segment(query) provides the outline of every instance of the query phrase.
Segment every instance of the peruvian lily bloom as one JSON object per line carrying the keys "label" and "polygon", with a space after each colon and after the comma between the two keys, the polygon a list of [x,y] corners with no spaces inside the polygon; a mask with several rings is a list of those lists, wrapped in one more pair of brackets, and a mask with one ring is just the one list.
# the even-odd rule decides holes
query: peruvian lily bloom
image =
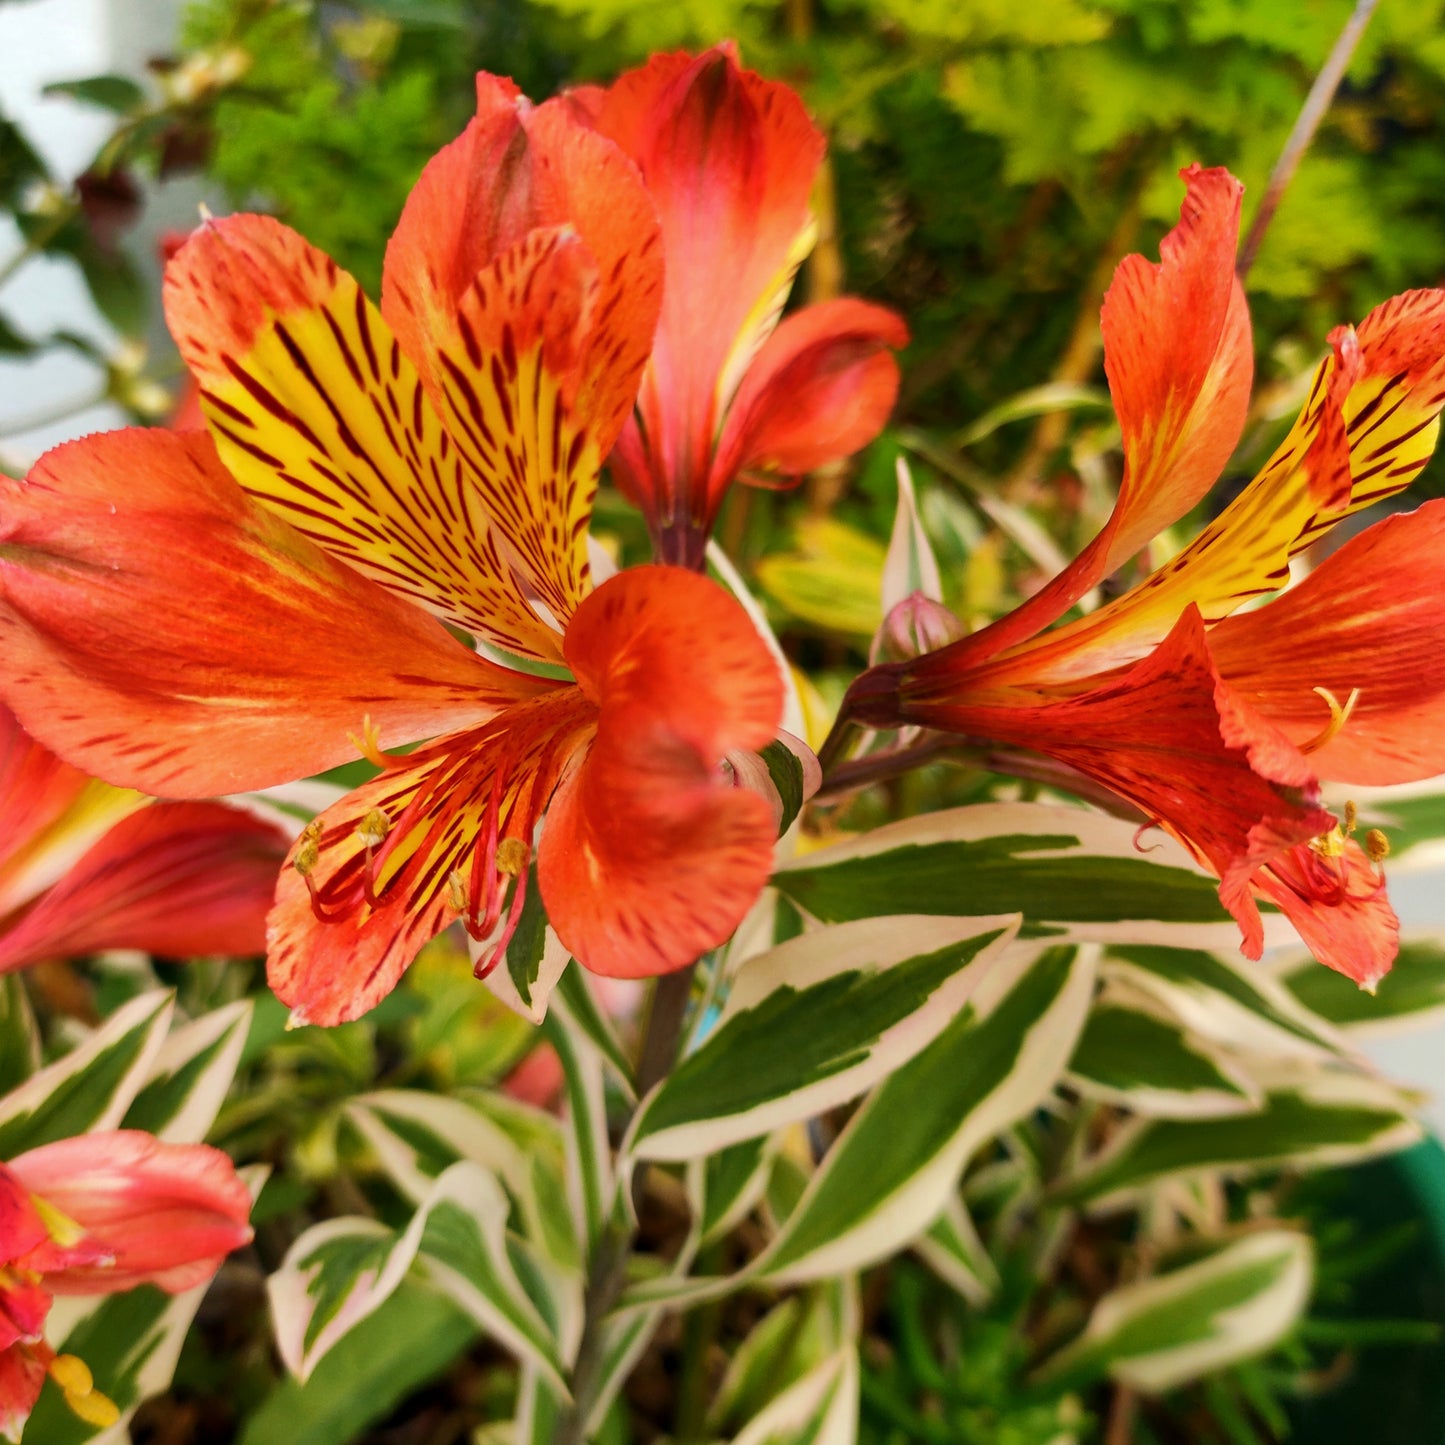
{"label": "peruvian lily bloom", "polygon": [[227,1255],[250,1241],[250,1193],[224,1153],[203,1144],[166,1144],[140,1131],[124,1130],[59,1140],[0,1164],[0,1435],[17,1442],[48,1373],[59,1385],[72,1409],[89,1424],[106,1428],[119,1418],[115,1405],[94,1389],[90,1371],[76,1356],[56,1354],[44,1339],[44,1324],[54,1295],[107,1295],[148,1283],[177,1294],[209,1281]]}
{"label": "peruvian lily bloom", "polygon": [[1010,615],[932,654],[874,669],[855,682],[847,715],[876,726],[921,724],[1044,753],[1118,794],[1181,841],[1220,878],[1221,899],[1240,923],[1246,955],[1258,958],[1263,942],[1257,898],[1281,907],[1321,961],[1370,987],[1392,964],[1398,931],[1377,867],[1386,843],[1373,834],[1362,848],[1320,803],[1320,779],[1380,785],[1445,771],[1445,602],[1438,584],[1445,503],[1376,525],[1341,549],[1298,586],[1257,610],[1231,616],[1242,603],[1278,591],[1288,581],[1290,560],[1338,521],[1406,486],[1432,454],[1445,387],[1445,292],[1410,292],[1377,307],[1357,329],[1337,329],[1299,419],[1254,482],[1181,553],[1107,606],[1050,629],[1079,599],[1200,500],[1227,463],[1244,425],[1253,370],[1247,309],[1233,270],[1241,188],[1225,171],[1189,168],[1181,223],[1164,239],[1158,266],[1132,255],[1120,265],[1102,308],[1106,369],[1122,432],[1126,467],[1115,508],[1100,534],[1067,569]]}
{"label": "peruvian lily bloom", "polygon": [[[658,316],[663,266],[653,205],[631,161],[558,101],[532,109],[508,81],[480,76],[477,117],[422,173],[388,248],[380,309],[328,258],[272,219],[242,215],[203,225],[167,268],[167,321],[199,386],[207,433],[124,430],[60,447],[0,494],[0,687],[25,724],[67,758],[116,783],[175,797],[240,791],[317,773],[366,752],[384,771],[322,814],[296,841],[270,917],[269,979],[300,1023],[353,1019],[387,993],[423,943],[457,919],[496,957],[520,916],[539,818],[549,808],[536,871],[553,928],[577,959],[598,972],[639,977],[679,968],[730,934],[769,876],[773,835],[767,802],[732,784],[724,756],[772,741],[782,707],[782,675],[740,605],[708,578],[667,567],[632,568],[593,590],[586,537],[599,468],[630,411]],[[483,655],[457,633],[526,661],[531,671]]]}
{"label": "peruvian lily bloom", "polygon": [[64,762],[27,736],[11,713],[0,704],[0,814],[6,826],[0,841],[0,974],[40,961],[76,956],[105,948],[132,948],[174,957],[257,954],[265,950],[265,918],[289,841],[281,829],[239,809],[216,802],[155,802],[136,792],[102,783]]}
{"label": "peruvian lily bloom", "polygon": [[854,453],[877,436],[897,396],[898,369],[888,350],[907,344],[907,327],[893,311],[849,297],[811,305],[778,320],[795,274],[817,236],[808,201],[826,146],[793,90],[740,67],[735,46],[728,42],[699,55],[658,55],[605,90],[585,88],[570,93],[569,102],[637,162],[657,207],[666,266],[661,318],[633,417],[624,426],[608,466],[619,488],[646,513],[661,560],[697,567],[725,491],[734,479],[781,482]]}

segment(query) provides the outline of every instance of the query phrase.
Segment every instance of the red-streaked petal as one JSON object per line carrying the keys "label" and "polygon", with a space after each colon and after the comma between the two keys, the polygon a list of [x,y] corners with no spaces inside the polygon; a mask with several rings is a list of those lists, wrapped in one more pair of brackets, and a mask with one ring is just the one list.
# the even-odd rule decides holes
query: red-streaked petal
{"label": "red-streaked petal", "polygon": [[[298,1022],[329,1025],[357,1018],[389,993],[424,943],[464,914],[455,895],[461,891],[480,933],[489,931],[495,917],[483,923],[487,902],[501,903],[509,882],[494,866],[498,838],[513,838],[530,847],[536,822],[568,760],[594,722],[596,711],[574,686],[510,710],[485,727],[442,738],[350,794],[320,816],[314,840],[303,832],[280,879],[269,925],[268,980],[279,998],[293,1008]],[[382,814],[385,842],[367,844],[376,834],[377,813]],[[303,852],[314,841],[314,856]]]}
{"label": "red-streaked petal", "polygon": [[1327,736],[1333,710],[1314,689],[1326,688],[1343,708],[1356,688],[1359,694],[1342,727],[1309,755],[1319,776],[1367,786],[1418,780],[1445,771],[1445,589],[1441,585],[1441,560],[1445,555],[1445,501],[1436,500],[1411,513],[1387,518],[1345,545],[1296,586],[1257,610],[1229,617],[1210,631],[1209,644],[1223,678],[1300,746]]}
{"label": "red-streaked petal", "polygon": [[773,324],[812,236],[809,197],[825,145],[794,91],[739,67],[733,46],[722,44],[695,58],[685,54],[659,55],[610,87],[596,123],[638,163],[658,209],[666,263],[662,316],[639,403],[651,454],[647,489],[664,516],[670,516],[672,496],[702,498],[718,419]]}
{"label": "red-streaked petal", "polygon": [[50,1353],[41,1342],[34,1345],[17,1344],[0,1351],[0,1437],[13,1441],[19,1440],[24,1426],[32,1411],[44,1385]]}
{"label": "red-streaked petal", "polygon": [[1346,838],[1341,855],[1330,857],[1304,843],[1277,856],[1250,881],[1256,895],[1275,903],[1289,919],[1319,962],[1372,990],[1391,967],[1398,953],[1399,923],[1385,893],[1385,881],[1357,843]]}
{"label": "red-streaked petal", "polygon": [[[1188,186],[1179,224],[1162,240],[1160,264],[1132,254],[1120,263],[1106,297],[1101,318],[1108,376],[1123,435],[1125,470],[1115,507],[1105,527],[1062,573],[1010,614],[955,645],[950,652],[975,664],[1027,639],[1057,619],[1166,526],[1185,514],[1217,480],[1237,442],[1247,414],[1253,364],[1248,310],[1234,268],[1242,186],[1224,170],[1191,166],[1181,173]],[[1182,602],[1169,615],[1170,626],[1182,609]]]}
{"label": "red-streaked petal", "polygon": [[113,824],[146,802],[142,795],[101,783],[61,760],[29,736],[9,709],[0,704],[0,814],[5,818],[5,830],[0,836],[0,919],[54,884]]}
{"label": "red-streaked petal", "polygon": [[729,409],[715,455],[709,489],[714,509],[732,478],[753,468],[794,479],[805,472],[852,454],[873,440],[886,421],[898,391],[898,367],[888,350],[908,344],[908,330],[899,315],[887,309],[849,297],[804,308],[785,319],[756,355]]}
{"label": "red-streaked petal", "polygon": [[265,948],[265,919],[289,842],[278,828],[240,810],[216,803],[158,803],[122,819],[0,938],[0,973],[46,959],[74,957],[104,948],[132,948],[172,957],[259,953]]}
{"label": "red-streaked petal", "polygon": [[6,699],[31,734],[83,767],[114,782],[172,796],[237,792],[309,775],[356,756],[353,742],[369,716],[385,745],[404,743],[482,718],[515,700],[553,686],[482,662],[430,618],[336,562],[281,520],[248,499],[221,465],[206,435],[130,430],[91,437],[51,451],[23,482],[0,478],[0,679]]}
{"label": "red-streaked petal", "polygon": [[49,1232],[35,1207],[30,1190],[5,1164],[0,1163],[0,1265],[14,1264],[49,1240]]}
{"label": "red-streaked petal", "polygon": [[1300,418],[1260,474],[1187,548],[1124,596],[998,662],[1000,670],[1057,678],[1082,675],[1138,657],[1164,635],[1184,606],[1194,604],[1210,624],[1228,615],[1246,600],[1276,591],[1288,581],[1290,560],[1341,519],[1406,487],[1432,455],[1439,429],[1438,414],[1445,401],[1445,291],[1417,291],[1398,296],[1372,311],[1355,333],[1345,329],[1333,334],[1334,355],[1322,363]]}
{"label": "red-streaked petal", "polygon": [[1198,613],[1190,608],[1155,651],[1140,662],[1063,701],[1006,705],[972,705],[965,689],[953,701],[938,687],[926,696],[902,698],[901,719],[1029,748],[1068,764],[1132,802],[1186,844],[1221,880],[1221,899],[1240,923],[1247,951],[1257,956],[1262,934],[1258,911],[1249,895],[1248,880],[1255,870],[1281,851],[1329,830],[1334,820],[1318,803],[1318,783],[1308,761],[1278,729],[1244,705],[1222,681],[1212,663]]}
{"label": "red-streaked petal", "polygon": [[150,1282],[174,1294],[209,1279],[227,1254],[250,1241],[250,1192],[225,1154],[204,1144],[168,1144],[140,1131],[124,1130],[65,1139],[40,1147],[11,1161],[10,1167],[25,1186],[104,1244],[114,1263],[101,1266],[68,1268],[46,1274],[46,1285],[57,1294],[108,1294]]}
{"label": "red-streaked petal", "polygon": [[248,492],[322,547],[392,593],[516,653],[556,660],[557,635],[532,609],[469,469],[447,437],[411,362],[353,278],[294,232],[267,217],[240,215],[202,226],[166,269],[165,295],[168,324],[201,389],[201,403],[222,460]]}
{"label": "red-streaked petal", "polygon": [[566,635],[567,654],[581,685],[599,706],[598,732],[590,750],[560,788],[547,816],[539,852],[539,878],[551,923],[565,945],[590,970],[614,976],[644,977],[684,966],[731,933],[770,876],[775,827],[765,799],[733,784],[720,767],[723,755],[734,748],[762,748],[776,733],[782,709],[782,682],[776,665],[740,605],[706,577],[674,568],[648,567],[621,572],[589,598]]}
{"label": "red-streaked petal", "polygon": [[409,198],[387,251],[381,309],[419,367],[439,406],[449,361],[479,387],[486,386],[486,368],[471,356],[459,314],[462,300],[480,273],[537,228],[572,228],[595,266],[598,293],[581,329],[565,396],[603,456],[609,450],[632,404],[651,343],[662,295],[661,249],[654,207],[634,166],[615,146],[591,129],[570,100],[554,100],[532,110],[509,81],[483,74],[477,78],[478,112],[462,136],[430,161]]}

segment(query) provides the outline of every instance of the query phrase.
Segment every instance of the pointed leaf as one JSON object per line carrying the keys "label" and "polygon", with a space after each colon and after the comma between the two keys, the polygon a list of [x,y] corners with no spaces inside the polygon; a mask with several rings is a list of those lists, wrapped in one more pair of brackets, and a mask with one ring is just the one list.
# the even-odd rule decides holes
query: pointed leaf
{"label": "pointed leaf", "polygon": [[206,1138],[236,1073],[248,1036],[253,1009],[251,999],[241,999],[172,1031],[160,1049],[146,1082],[124,1115],[123,1127],[144,1130],[170,1142],[196,1142]]}
{"label": "pointed leaf", "polygon": [[919,591],[935,602],[943,602],[942,580],[938,564],[920,519],[911,472],[905,459],[900,455],[896,461],[898,499],[892,533],[883,571],[881,595],[881,612],[886,617],[891,609]]}
{"label": "pointed leaf", "polygon": [[915,1243],[914,1249],[940,1279],[951,1285],[973,1307],[982,1307],[992,1298],[1000,1283],[998,1271],[984,1246],[961,1198],[954,1194],[926,1234]]}
{"label": "pointed leaf", "polygon": [[1290,1230],[1272,1229],[1250,1234],[1201,1260],[1107,1293],[1097,1304],[1082,1335],[1044,1364],[1036,1378],[1056,1389],[1078,1389],[1105,1376],[1142,1392],[1159,1393],[1200,1379],[1261,1354],[1276,1344],[1303,1315],[1313,1280],[1313,1247],[1308,1237]]}
{"label": "pointed leaf", "polygon": [[40,1037],[21,975],[17,972],[0,976],[0,1096],[15,1088],[39,1068],[41,1058]]}
{"label": "pointed leaf", "polygon": [[1445,1015],[1445,944],[1435,941],[1405,941],[1390,973],[1381,980],[1374,993],[1367,992],[1340,974],[1323,967],[1309,955],[1284,968],[1277,977],[1304,1008],[1353,1037],[1368,1037],[1429,1027]]}
{"label": "pointed leaf", "polygon": [[625,1151],[638,1158],[681,1159],[703,1155],[830,1108],[864,1091],[934,1039],[961,1007],[1005,949],[1017,925],[1012,919],[973,919],[966,925],[946,920],[914,917],[865,920],[803,935],[745,962],[737,975],[720,1018],[701,1046],[645,1099],[633,1121]]}
{"label": "pointed leaf", "polygon": [[856,1347],[844,1347],[784,1392],[734,1437],[733,1445],[852,1445],[857,1438],[859,1367]]}

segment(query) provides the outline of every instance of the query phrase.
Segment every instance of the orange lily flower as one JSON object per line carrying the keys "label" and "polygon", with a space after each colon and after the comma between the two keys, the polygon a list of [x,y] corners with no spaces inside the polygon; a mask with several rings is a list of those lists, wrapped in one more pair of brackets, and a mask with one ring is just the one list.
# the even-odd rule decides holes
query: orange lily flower
{"label": "orange lily flower", "polygon": [[1406,486],[1432,454],[1445,394],[1445,292],[1410,292],[1375,309],[1357,329],[1338,328],[1299,419],[1254,482],[1180,554],[1099,610],[1051,628],[1083,595],[1199,501],[1227,463],[1244,425],[1253,370],[1247,309],[1233,270],[1242,187],[1224,171],[1189,168],[1181,222],[1164,240],[1158,266],[1132,255],[1119,266],[1102,309],[1106,369],[1123,436],[1125,470],[1116,506],[1100,534],[1067,569],[1010,615],[934,653],[874,669],[855,682],[849,715],[877,726],[917,723],[1038,751],[1118,793],[1191,849],[1221,879],[1221,899],[1241,924],[1245,954],[1258,958],[1263,942],[1257,898],[1269,899],[1289,916],[1321,961],[1370,987],[1390,968],[1399,934],[1377,867],[1385,843],[1372,836],[1363,849],[1320,803],[1320,779],[1386,784],[1445,771],[1445,619],[1434,575],[1445,521],[1439,502],[1373,527],[1318,568],[1303,584],[1257,610],[1232,616],[1242,602],[1277,591],[1288,580],[1290,560],[1338,521]]}
{"label": "orange lily flower", "polygon": [[132,948],[174,957],[257,954],[265,949],[265,918],[289,841],[281,829],[237,808],[214,802],[155,802],[138,793],[105,784],[68,765],[27,736],[9,710],[0,705],[0,812],[6,823],[0,842],[0,974],[46,959],[72,957],[106,948]]}
{"label": "orange lily flower", "polygon": [[606,89],[582,88],[569,95],[570,104],[637,162],[658,210],[666,266],[661,317],[634,414],[623,428],[608,466],[619,487],[647,515],[661,560],[697,567],[726,488],[735,479],[796,481],[801,474],[856,452],[878,435],[897,396],[898,369],[888,350],[908,343],[907,328],[894,311],[853,298],[824,301],[778,319],[794,277],[817,235],[808,201],[826,146],[793,90],[740,67],[735,45],[726,42],[696,57],[683,53],[656,56]]}
{"label": "orange lily flower", "polygon": [[[495,959],[519,920],[539,817],[550,807],[536,866],[553,928],[576,957],[597,972],[640,977],[680,967],[730,934],[768,877],[773,837],[765,800],[732,785],[721,759],[771,742],[782,710],[782,676],[739,604],[707,578],[666,567],[634,568],[592,588],[586,538],[600,465],[630,411],[659,311],[662,263],[653,205],[630,160],[556,101],[532,109],[508,80],[479,76],[477,117],[423,171],[389,245],[379,311],[332,261],[276,221],[243,215],[204,225],[167,268],[167,319],[199,387],[207,434],[122,431],[56,449],[21,483],[0,484],[0,686],[24,723],[71,760],[116,782],[174,796],[239,791],[325,770],[365,750],[385,771],[318,817],[294,846],[270,920],[269,979],[299,1023],[353,1019],[387,993],[424,942],[459,918]],[[457,640],[456,629],[537,668],[526,672]],[[430,738],[408,755],[380,751]]]}
{"label": "orange lily flower", "polygon": [[88,1423],[105,1428],[119,1418],[114,1404],[94,1390],[89,1371],[75,1356],[57,1356],[44,1339],[43,1327],[54,1295],[107,1295],[148,1283],[177,1294],[210,1280],[228,1254],[250,1241],[250,1193],[224,1153],[203,1144],[166,1144],[140,1131],[124,1130],[66,1139],[36,1148],[0,1167],[0,1435],[17,1442],[48,1373],[62,1389],[70,1406]]}

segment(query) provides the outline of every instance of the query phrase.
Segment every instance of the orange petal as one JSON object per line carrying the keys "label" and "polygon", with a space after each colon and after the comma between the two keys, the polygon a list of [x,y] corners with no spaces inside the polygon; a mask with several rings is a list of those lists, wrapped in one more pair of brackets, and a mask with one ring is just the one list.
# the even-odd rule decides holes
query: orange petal
{"label": "orange petal", "polygon": [[729,482],[741,472],[756,469],[794,479],[805,472],[852,454],[873,440],[886,421],[897,394],[899,368],[887,350],[908,344],[908,329],[895,312],[849,297],[810,306],[786,318],[759,351],[728,411],[709,480],[709,517],[716,509]]}
{"label": "orange petal", "polygon": [[268,977],[273,991],[295,1011],[295,1022],[330,1025],[359,1017],[389,993],[423,944],[461,917],[481,937],[498,925],[511,875],[497,863],[499,840],[510,838],[530,849],[535,824],[562,771],[597,716],[576,687],[568,687],[507,711],[485,727],[445,737],[404,759],[327,810],[298,840],[280,879],[269,923]]}
{"label": "orange petal", "polygon": [[[1242,186],[1224,170],[1191,166],[1181,173],[1188,186],[1179,224],[1163,239],[1158,265],[1132,254],[1119,265],[1101,313],[1107,373],[1122,432],[1126,467],[1115,507],[1106,525],[1071,565],[1014,612],[954,646],[953,652],[975,664],[1029,638],[1054,621],[1168,525],[1187,513],[1217,480],[1238,441],[1247,414],[1253,364],[1248,310],[1234,270]],[[1183,607],[1176,600],[1167,625],[1150,640],[1159,641]]]}
{"label": "orange petal", "polygon": [[1385,894],[1384,880],[1355,841],[1345,838],[1341,855],[1330,857],[1304,843],[1286,851],[1253,876],[1250,884],[1257,895],[1277,905],[1285,913],[1317,960],[1371,991],[1390,969],[1398,952],[1399,922]]}
{"label": "orange petal", "polygon": [[1247,951],[1257,952],[1262,935],[1258,912],[1249,894],[1247,882],[1256,869],[1285,849],[1329,830],[1334,820],[1318,803],[1318,783],[1307,759],[1274,726],[1251,710],[1222,682],[1212,662],[1198,614],[1191,608],[1149,657],[1062,701],[1010,705],[974,705],[964,681],[953,699],[938,685],[925,696],[905,693],[895,718],[1028,748],[1064,762],[1123,797],[1178,838],[1221,879],[1221,899],[1240,923]]}
{"label": "orange petal", "polygon": [[658,209],[666,263],[662,316],[638,405],[649,451],[646,470],[635,479],[653,500],[648,510],[655,516],[686,515],[692,493],[702,499],[719,418],[775,321],[813,234],[808,200],[825,145],[793,90],[740,68],[732,45],[720,45],[695,58],[684,54],[661,55],[621,77],[608,91],[596,123],[637,162]]}
{"label": "orange petal", "polygon": [[601,456],[607,453],[632,405],[655,329],[662,290],[662,260],[655,211],[635,167],[611,143],[590,128],[575,102],[562,98],[532,109],[510,82],[483,73],[477,77],[478,111],[462,136],[429,161],[412,193],[387,251],[381,308],[441,406],[441,384],[453,366],[480,392],[489,385],[488,367],[473,354],[460,313],[463,299],[480,273],[537,229],[567,227],[574,231],[595,268],[597,290],[564,388],[566,400]]}
{"label": "orange petal", "polygon": [[265,919],[288,842],[279,829],[245,812],[216,802],[158,803],[130,815],[114,826],[0,938],[0,973],[46,959],[75,957],[104,948],[132,948],[171,957],[260,953],[265,948]]}
{"label": "orange petal", "polygon": [[432,619],[334,561],[289,526],[249,500],[221,466],[206,435],[130,430],[91,437],[51,451],[23,482],[0,478],[0,679],[5,697],[29,731],[89,771],[157,794],[205,796],[265,786],[317,772],[352,758],[368,716],[389,746],[478,720],[520,698],[555,686],[490,665],[459,645]]}
{"label": "orange petal", "polygon": [[166,1143],[138,1130],[122,1130],[59,1140],[12,1159],[10,1167],[26,1188],[73,1221],[104,1246],[114,1263],[63,1269],[46,1275],[46,1286],[58,1294],[110,1294],[150,1282],[174,1294],[210,1279],[227,1254],[250,1241],[251,1194],[224,1153],[204,1144]]}
{"label": "orange petal", "polygon": [[600,709],[597,736],[586,756],[563,783],[548,813],[539,852],[539,880],[552,925],[565,945],[593,972],[639,978],[682,967],[731,934],[770,876],[775,828],[765,799],[730,782],[719,764],[730,749],[763,747],[776,733],[783,704],[779,670],[740,605],[704,576],[672,568],[629,569],[604,584],[578,612],[565,643],[580,684]]}
{"label": "orange petal", "polygon": [[1208,623],[1225,617],[1246,600],[1276,591],[1288,581],[1290,560],[1341,519],[1404,488],[1430,459],[1439,429],[1438,414],[1445,401],[1445,291],[1416,291],[1399,296],[1372,311],[1355,333],[1345,329],[1333,334],[1334,355],[1322,363],[1300,418],[1260,474],[1185,550],[1125,595],[999,663],[1002,669],[1022,660],[1032,675],[1059,678],[1081,675],[1138,657],[1164,635],[1184,606],[1193,602]]}
{"label": "orange petal", "polygon": [[1445,593],[1440,584],[1440,559],[1445,553],[1445,501],[1436,500],[1413,513],[1389,517],[1346,544],[1296,586],[1257,610],[1229,617],[1210,631],[1210,649],[1223,676],[1237,691],[1300,746],[1326,734],[1332,710],[1316,689],[1326,689],[1341,707],[1359,690],[1344,725],[1309,755],[1319,776],[1368,786],[1419,780],[1445,771]]}
{"label": "orange petal", "polygon": [[294,232],[267,217],[241,215],[203,225],[166,268],[166,317],[183,355],[201,385],[201,402],[222,460],[248,492],[332,554],[372,580],[438,616],[516,653],[555,661],[557,634],[533,610],[469,469],[442,427],[410,360],[352,278]]}

